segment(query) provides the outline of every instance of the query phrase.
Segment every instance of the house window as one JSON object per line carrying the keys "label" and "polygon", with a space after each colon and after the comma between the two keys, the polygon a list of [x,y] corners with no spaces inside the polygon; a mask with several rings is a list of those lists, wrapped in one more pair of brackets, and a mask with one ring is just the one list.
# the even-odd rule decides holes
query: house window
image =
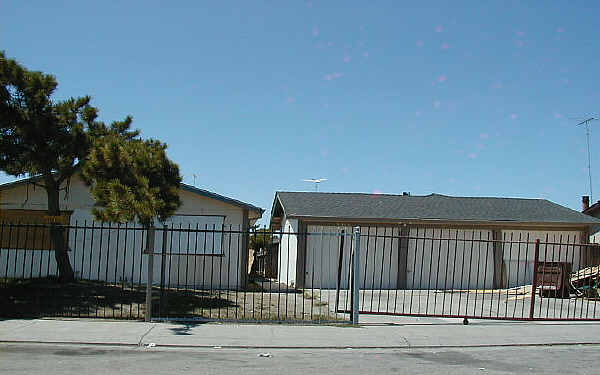
{"label": "house window", "polygon": [[181,231],[172,231],[172,242],[167,245],[171,250],[169,252],[173,254],[212,255],[223,255],[224,220],[226,216],[206,215],[174,215],[166,224],[170,227]]}
{"label": "house window", "polygon": [[[0,248],[7,249],[46,250],[54,250],[50,235],[50,229],[47,224],[55,223],[63,225],[69,225],[72,211],[63,211],[59,217],[48,216],[46,211],[36,210],[26,210],[10,209],[8,210],[0,210]],[[67,228],[64,232],[65,242],[68,243],[68,237],[69,231]],[[46,224],[46,226],[37,226],[34,224]]]}

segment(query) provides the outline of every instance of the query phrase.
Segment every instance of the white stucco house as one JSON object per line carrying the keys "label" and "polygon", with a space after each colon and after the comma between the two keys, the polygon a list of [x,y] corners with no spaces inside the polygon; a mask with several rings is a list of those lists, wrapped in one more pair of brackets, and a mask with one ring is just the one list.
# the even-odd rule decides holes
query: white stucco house
{"label": "white stucco house", "polygon": [[[172,254],[166,276],[167,280],[183,284],[182,271],[186,272],[186,285],[200,286],[210,283],[216,288],[233,288],[243,286],[247,281],[247,267],[248,257],[247,246],[248,236],[243,234],[262,216],[264,210],[253,205],[188,185],[182,184],[180,190],[181,206],[173,217],[164,223],[155,223],[158,229],[166,225],[170,228],[212,230],[213,232],[194,233],[189,235],[179,232],[168,232],[166,250]],[[73,227],[68,233],[69,255],[76,275],[83,275],[105,281],[134,280],[143,282],[146,278],[145,259],[141,254],[146,240],[145,231],[138,225],[131,223],[121,225],[119,229],[115,229],[116,224],[102,224],[94,221],[91,211],[95,204],[88,187],[77,173],[60,194],[60,209],[63,213],[62,222]],[[47,220],[46,213],[47,203],[46,190],[34,185],[36,178],[30,178],[0,185],[0,222],[11,223],[43,223]],[[32,233],[38,240],[23,244],[24,237],[33,235],[20,229],[20,233],[8,233],[6,229],[0,235],[0,264],[5,264],[10,256],[11,267],[5,267],[11,272],[20,272],[19,262],[33,257],[43,263],[37,276],[56,272],[53,258],[49,251],[49,240],[43,238],[44,233]],[[217,264],[229,264],[228,275],[212,271],[212,276],[205,275],[202,270],[212,269]],[[163,247],[162,231],[156,230],[154,251],[160,253]],[[195,253],[195,268],[191,269],[186,254]],[[161,275],[160,262],[156,261],[154,275]],[[20,276],[0,273],[0,277]],[[98,229],[102,226],[111,226],[112,229]],[[34,263],[31,270],[36,270],[38,265]],[[11,248],[21,248],[10,253]],[[14,268],[11,262],[17,262]]]}
{"label": "white stucco house", "polygon": [[[278,278],[280,282],[300,288],[335,289],[339,273],[342,289],[348,286],[349,260],[353,243],[347,235],[342,246],[340,233],[352,233],[354,227],[359,225],[361,233],[361,289],[460,289],[499,288],[530,284],[533,273],[534,241],[568,244],[588,243],[591,229],[600,224],[600,220],[543,199],[456,197],[433,194],[424,196],[348,193],[293,192],[276,192],[271,213],[271,228],[282,232],[279,253]],[[539,260],[571,263],[573,270],[597,261],[599,251],[591,255],[589,247],[566,245],[548,245],[541,248]],[[447,240],[417,240],[416,238],[442,238]]]}

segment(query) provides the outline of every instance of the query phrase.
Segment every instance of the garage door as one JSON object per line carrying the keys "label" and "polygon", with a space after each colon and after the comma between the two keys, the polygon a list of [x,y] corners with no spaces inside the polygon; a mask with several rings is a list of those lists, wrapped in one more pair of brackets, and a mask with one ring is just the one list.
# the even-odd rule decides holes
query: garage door
{"label": "garage door", "polygon": [[409,244],[407,258],[407,289],[478,289],[491,287],[493,283],[493,245],[488,242],[479,242],[478,240],[492,240],[492,231],[486,230],[470,230],[419,228],[411,228]]}
{"label": "garage door", "polygon": [[[354,245],[352,235],[353,227],[315,226],[308,225],[308,229],[306,267],[306,288],[327,289],[336,289],[338,272],[341,276],[341,288],[347,288],[349,283],[350,256]],[[360,289],[396,289],[397,281],[399,228],[385,227],[361,227]],[[345,234],[342,250],[342,230]],[[342,262],[341,272],[338,271],[340,266],[340,253]]]}

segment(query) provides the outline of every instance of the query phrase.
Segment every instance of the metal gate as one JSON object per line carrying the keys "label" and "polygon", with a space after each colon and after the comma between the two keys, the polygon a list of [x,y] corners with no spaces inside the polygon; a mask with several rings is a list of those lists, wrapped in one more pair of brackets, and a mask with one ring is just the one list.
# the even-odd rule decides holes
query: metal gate
{"label": "metal gate", "polygon": [[[375,228],[363,227],[360,231],[359,310],[360,314],[399,316],[510,320],[600,320],[600,248],[598,244],[581,243],[581,239],[572,234],[557,234],[517,231],[506,231],[499,236],[498,231],[419,228]],[[345,294],[340,292],[339,306],[346,306]],[[339,312],[350,313],[350,309],[340,308]]]}

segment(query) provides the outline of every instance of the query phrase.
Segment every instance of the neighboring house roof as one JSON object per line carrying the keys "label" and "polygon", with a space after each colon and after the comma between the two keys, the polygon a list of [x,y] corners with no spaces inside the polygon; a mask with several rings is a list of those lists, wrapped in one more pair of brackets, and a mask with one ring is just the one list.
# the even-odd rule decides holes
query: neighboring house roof
{"label": "neighboring house roof", "polygon": [[590,206],[590,207],[583,211],[584,214],[596,217],[600,217],[600,201],[599,201],[594,204]]}
{"label": "neighboring house roof", "polygon": [[[261,215],[264,211],[264,209],[255,206],[235,199],[231,198],[212,192],[202,189],[197,188],[193,186],[185,184],[181,184],[180,189],[186,191],[202,196],[214,199],[236,206],[247,209],[251,211],[255,211]],[[34,176],[32,177],[23,179],[7,183],[0,184],[0,191],[8,189],[17,186],[29,183],[37,182],[41,180],[41,176]]]}
{"label": "neighboring house roof", "polygon": [[212,192],[189,185],[185,184],[181,184],[180,189],[187,191],[224,202],[230,204],[253,211],[263,214],[265,210],[259,207],[231,198]]}
{"label": "neighboring house roof", "polygon": [[472,197],[456,197],[434,194],[422,196],[352,193],[285,192],[276,192],[272,213],[272,217],[280,216],[306,218],[359,220],[410,220],[500,222],[541,223],[591,225],[600,225],[600,220],[543,199]]}

